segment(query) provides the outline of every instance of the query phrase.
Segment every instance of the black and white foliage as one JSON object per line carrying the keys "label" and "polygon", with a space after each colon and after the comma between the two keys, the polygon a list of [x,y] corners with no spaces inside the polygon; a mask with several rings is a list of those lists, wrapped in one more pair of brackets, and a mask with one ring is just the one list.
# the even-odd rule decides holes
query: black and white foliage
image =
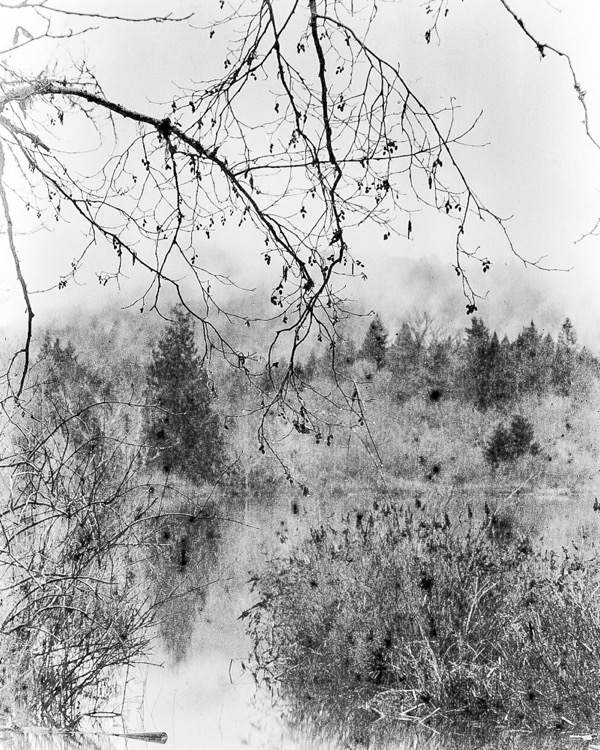
{"label": "black and white foliage", "polygon": [[[251,354],[233,344],[225,329],[236,315],[223,308],[221,288],[235,286],[235,279],[207,261],[205,249],[219,227],[242,227],[256,262],[268,265],[275,330],[265,354],[268,375],[277,367],[271,395],[263,407],[284,414],[301,409],[296,364],[304,343],[315,338],[331,343],[333,364],[338,324],[347,314],[347,277],[364,274],[368,261],[364,231],[381,238],[412,237],[415,210],[426,206],[455,223],[455,240],[449,250],[470,314],[476,310],[477,288],[471,284],[467,266],[491,267],[486,248],[473,243],[468,229],[480,219],[497,227],[512,252],[523,252],[512,244],[502,217],[483,201],[461,166],[460,147],[478,121],[459,128],[451,91],[444,108],[430,109],[420,96],[418,84],[406,78],[396,61],[383,58],[370,34],[379,3],[350,0],[246,0],[229,12],[222,1],[215,20],[203,28],[197,14],[109,15],[92,5],[84,11],[39,0],[0,3],[4,22],[13,23],[13,41],[0,54],[0,198],[7,244],[26,305],[27,321],[25,340],[9,368],[9,383],[18,396],[28,367],[34,308],[21,257],[17,217],[27,216],[31,227],[64,220],[86,226],[87,240],[73,250],[72,276],[82,267],[93,246],[113,261],[97,275],[103,285],[135,271],[148,283],[137,304],[142,308],[159,308],[166,287],[199,321],[207,355],[216,350],[252,377]],[[209,58],[222,57],[222,76],[183,89],[174,87],[170,101],[143,109],[105,95],[102,82],[81,58],[55,73],[50,66],[33,76],[12,62],[15,53],[54,38],[65,43],[99,25],[127,23],[198,25],[198,40]],[[584,128],[590,133],[584,94],[569,56],[540,40],[506,0],[498,0],[515,22],[515,33],[526,35],[542,57],[558,57],[567,66],[584,115]],[[443,41],[443,21],[454,5],[448,0],[423,3],[423,13],[432,21],[423,42]],[[83,140],[94,148],[71,148]]]}

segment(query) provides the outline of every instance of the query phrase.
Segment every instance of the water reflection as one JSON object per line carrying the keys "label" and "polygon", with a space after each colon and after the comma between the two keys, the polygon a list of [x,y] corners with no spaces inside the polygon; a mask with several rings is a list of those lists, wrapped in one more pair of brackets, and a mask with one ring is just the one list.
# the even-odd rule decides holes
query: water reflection
{"label": "water reflection", "polygon": [[[231,722],[231,717],[222,714],[219,729],[215,734],[207,724],[191,722],[186,729],[180,724],[179,731],[164,744],[156,744],[129,737],[89,733],[61,734],[33,726],[17,731],[0,730],[0,750],[151,750],[158,747],[175,748],[179,750],[269,750],[390,750],[564,750],[586,750],[597,747],[592,740],[598,735],[580,735],[561,732],[549,732],[542,734],[531,734],[506,731],[485,735],[480,732],[449,737],[425,731],[408,730],[394,737],[374,739],[362,742],[349,739],[343,742],[302,727],[293,728],[275,719],[273,714],[259,717],[258,713],[247,723],[249,717],[237,716],[241,721]],[[222,707],[226,713],[228,707],[226,702]]]}
{"label": "water reflection", "polygon": [[107,732],[142,731],[167,732],[168,739],[165,745],[100,734],[56,735],[39,730],[35,732],[0,731],[0,750],[74,750],[79,747],[94,750],[153,750],[161,747],[184,750],[346,750],[368,746],[372,750],[379,748],[449,750],[472,748],[504,748],[518,750],[565,747],[578,750],[591,744],[559,733],[533,737],[514,733],[497,734],[487,738],[477,737],[443,738],[431,733],[415,733],[374,741],[372,732],[341,742],[330,736],[317,736],[313,728],[299,725],[292,726],[281,719],[279,708],[271,706],[268,697],[256,695],[254,681],[244,667],[251,646],[245,632],[245,624],[238,620],[240,613],[253,603],[247,582],[250,573],[264,563],[264,553],[285,547],[280,540],[284,535],[291,545],[301,532],[292,527],[298,516],[282,512],[281,516],[268,509],[253,509],[244,519],[245,525],[234,524],[217,531],[212,521],[208,524],[184,519],[169,526],[169,538],[162,540],[163,550],[168,552],[160,569],[155,560],[152,569],[156,584],[177,592],[195,588],[196,596],[175,598],[172,608],[161,624],[162,646],[150,657],[154,664],[130,670],[128,675],[127,702],[123,707],[122,724],[106,721],[102,728]]}
{"label": "water reflection", "polygon": [[88,750],[127,750],[135,748],[142,750],[163,746],[169,740],[164,733],[148,734],[148,742],[141,739],[144,735],[127,734],[123,732],[106,733],[98,732],[79,732],[65,733],[40,727],[25,727],[6,730],[0,730],[0,749],[5,750],[80,750],[84,748]]}
{"label": "water reflection", "polygon": [[[145,727],[164,728],[170,737],[167,747],[190,750],[200,747],[217,750],[230,750],[245,748],[267,750],[346,750],[352,748],[386,749],[467,750],[474,748],[505,748],[509,750],[551,750],[567,746],[575,750],[590,746],[590,740],[579,739],[567,731],[533,735],[508,731],[485,734],[481,731],[449,737],[424,730],[420,732],[407,731],[395,736],[377,737],[377,727],[368,726],[362,736],[351,736],[342,741],[318,732],[318,728],[287,723],[280,718],[280,709],[270,705],[268,698],[256,695],[253,680],[243,667],[250,648],[243,624],[237,619],[241,611],[253,603],[249,596],[245,573],[256,568],[256,562],[249,558],[258,551],[257,536],[271,554],[266,533],[275,526],[275,519],[251,518],[252,527],[261,531],[227,535],[219,557],[215,578],[219,582],[211,587],[203,610],[196,613],[195,627],[183,660],[169,659],[169,646],[165,647],[163,668],[147,668],[142,681],[145,686],[142,723]],[[287,517],[284,536],[293,540],[294,532]]]}
{"label": "water reflection", "polygon": [[220,522],[213,505],[209,503],[194,512],[176,514],[160,520],[157,530],[158,544],[152,551],[147,572],[148,588],[154,592],[155,599],[161,603],[157,631],[169,661],[181,661],[185,660],[196,624],[206,603],[208,591],[214,582],[220,543]]}

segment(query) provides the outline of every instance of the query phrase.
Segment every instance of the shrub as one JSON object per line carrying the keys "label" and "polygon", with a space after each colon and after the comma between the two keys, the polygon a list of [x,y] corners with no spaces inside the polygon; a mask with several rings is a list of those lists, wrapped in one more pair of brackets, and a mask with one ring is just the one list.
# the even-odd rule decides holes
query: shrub
{"label": "shrub", "polygon": [[141,475],[141,448],[135,444],[135,436],[123,426],[137,421],[133,407],[111,403],[91,404],[71,414],[67,398],[47,399],[45,389],[34,388],[29,405],[22,405],[12,418],[15,430],[12,464],[6,461],[1,478],[10,489],[0,500],[0,629],[3,645],[0,678],[0,706],[28,714],[30,722],[73,728],[85,717],[108,709],[124,697],[125,683],[117,670],[143,658],[153,638],[158,609],[143,578],[148,546],[153,540],[152,525],[160,510],[161,498]]}
{"label": "shrub", "polygon": [[600,621],[595,566],[565,552],[563,556],[536,554],[527,538],[513,534],[498,539],[490,530],[496,516],[489,511],[477,522],[469,511],[465,518],[433,517],[388,505],[346,518],[340,529],[320,527],[284,561],[272,563],[270,570],[255,581],[261,598],[245,616],[254,646],[254,674],[259,683],[277,692],[292,716],[322,730],[355,735],[367,726],[386,731],[411,722],[449,724],[465,721],[520,728],[553,727],[563,716],[574,722],[592,722],[600,707],[599,680]]}
{"label": "shrub", "polygon": [[498,425],[484,449],[484,454],[487,461],[496,467],[501,463],[514,460],[528,453],[535,454],[539,452],[539,445],[533,442],[534,432],[531,422],[526,418],[520,415],[514,415],[509,428],[502,425]]}

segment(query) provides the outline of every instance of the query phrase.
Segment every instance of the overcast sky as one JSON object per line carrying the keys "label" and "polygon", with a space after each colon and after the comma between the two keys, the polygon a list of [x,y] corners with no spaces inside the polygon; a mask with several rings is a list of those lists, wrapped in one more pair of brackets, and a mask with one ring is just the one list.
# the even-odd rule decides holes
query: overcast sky
{"label": "overcast sky", "polygon": [[[428,25],[425,4],[416,0],[379,0],[370,41],[390,60],[399,63],[402,73],[432,110],[454,97],[460,122],[466,126],[483,113],[465,148],[457,151],[467,177],[487,206],[503,217],[513,216],[508,225],[514,245],[526,260],[543,259],[543,264],[558,271],[546,272],[527,267],[513,256],[499,233],[482,234],[493,268],[484,276],[479,268],[472,271],[473,286],[486,297],[478,310],[494,327],[512,332],[533,317],[544,329],[556,329],[567,314],[572,317],[583,340],[600,352],[600,237],[579,239],[593,228],[600,215],[600,153],[586,137],[582,123],[583,115],[566,62],[549,53],[544,60],[497,0],[455,0],[439,28],[440,39],[424,45],[423,34]],[[56,59],[59,71],[66,68],[68,57],[83,58],[96,73],[108,97],[157,115],[165,110],[159,104],[171,100],[176,85],[185,86],[221,73],[221,58],[209,44],[207,32],[181,25],[141,26],[114,23],[76,39],[21,53],[12,60],[34,72],[51,69]],[[455,225],[424,212],[413,214],[414,237],[387,242],[370,235],[361,254],[369,279],[348,286],[360,310],[377,309],[393,330],[402,316],[413,307],[428,308],[454,325],[466,325],[465,303],[452,268]],[[600,46],[597,42],[600,14],[598,0],[514,0],[513,6],[540,40],[570,54],[586,96],[591,129],[600,142]],[[25,268],[36,288],[50,286],[66,269],[85,239],[76,226],[22,238]],[[33,298],[41,322],[74,305],[102,306],[115,292],[94,283],[94,272],[103,259],[92,256],[90,266],[78,276],[84,286]],[[219,234],[212,249],[232,274],[255,286],[263,283],[264,267],[257,253],[239,250],[239,236]],[[0,300],[3,321],[14,321],[24,307],[15,292],[4,246]],[[207,22],[219,3],[177,2],[177,11],[197,10],[196,27]],[[172,3],[111,3],[117,10],[142,8],[147,13]],[[135,275],[117,296],[121,304],[130,302],[136,283]],[[0,28],[14,28],[16,14],[0,9]]]}

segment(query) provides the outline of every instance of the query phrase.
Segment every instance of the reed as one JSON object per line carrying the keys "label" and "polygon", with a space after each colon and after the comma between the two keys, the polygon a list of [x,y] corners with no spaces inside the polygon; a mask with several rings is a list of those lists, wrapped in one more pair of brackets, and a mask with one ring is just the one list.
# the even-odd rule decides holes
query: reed
{"label": "reed", "polygon": [[485,504],[472,503],[464,512],[403,507],[392,502],[347,516],[341,526],[314,528],[310,537],[256,578],[257,602],[245,615],[253,646],[253,671],[259,685],[270,689],[292,719],[351,733],[364,726],[373,732],[393,732],[408,725],[458,730],[462,726],[530,730],[592,727],[600,710],[600,616],[598,563],[573,549],[542,555],[518,529],[514,510],[493,511]]}

